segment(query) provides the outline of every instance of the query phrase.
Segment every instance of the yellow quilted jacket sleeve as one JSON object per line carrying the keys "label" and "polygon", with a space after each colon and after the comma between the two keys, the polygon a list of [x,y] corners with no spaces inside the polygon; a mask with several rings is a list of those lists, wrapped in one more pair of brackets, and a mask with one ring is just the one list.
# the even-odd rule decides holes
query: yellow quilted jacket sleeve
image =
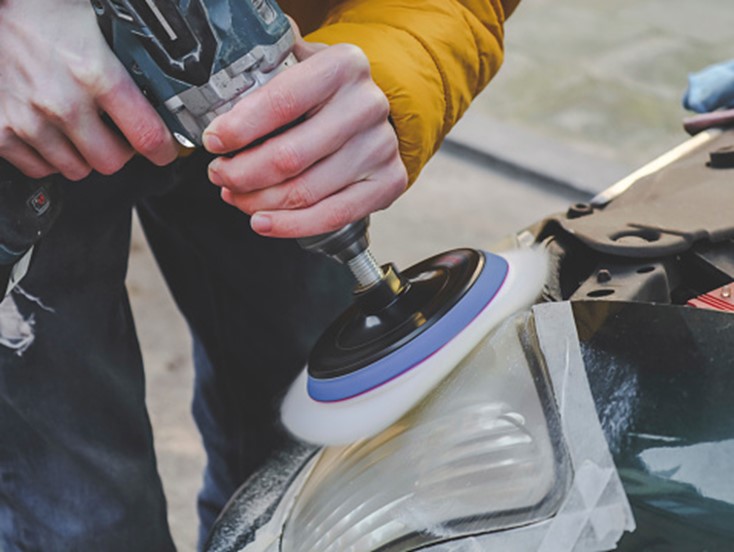
{"label": "yellow quilted jacket sleeve", "polygon": [[391,115],[399,138],[401,154],[408,170],[411,183],[415,180],[422,168],[439,147],[444,137],[465,111],[474,97],[481,91],[498,70],[503,58],[503,25],[505,20],[519,0],[372,0],[343,0],[333,4],[320,28],[307,36],[307,40],[329,44],[352,43],[360,47],[370,60],[373,78],[386,94],[391,104]]}

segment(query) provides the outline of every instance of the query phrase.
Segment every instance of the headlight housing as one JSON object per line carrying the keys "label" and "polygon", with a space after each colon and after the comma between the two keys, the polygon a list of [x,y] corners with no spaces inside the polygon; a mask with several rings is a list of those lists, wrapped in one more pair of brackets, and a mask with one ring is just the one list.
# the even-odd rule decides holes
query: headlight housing
{"label": "headlight housing", "polygon": [[436,390],[400,421],[376,437],[346,447],[318,449],[292,442],[259,474],[247,481],[221,516],[206,548],[209,552],[354,552],[427,550],[445,552],[476,550],[566,551],[587,552],[614,549],[624,531],[634,530],[634,520],[598,419],[583,362],[569,303],[541,304],[501,326],[466,357]]}
{"label": "headlight housing", "polygon": [[488,522],[497,530],[538,521],[553,515],[571,479],[571,469],[559,429],[558,415],[546,374],[536,355],[527,354],[520,341],[529,339],[524,319],[516,320],[484,342],[457,367],[448,380],[421,405],[377,437],[345,447],[324,449],[300,492],[286,526],[281,545],[282,552],[341,552],[349,550],[400,550],[486,530]]}

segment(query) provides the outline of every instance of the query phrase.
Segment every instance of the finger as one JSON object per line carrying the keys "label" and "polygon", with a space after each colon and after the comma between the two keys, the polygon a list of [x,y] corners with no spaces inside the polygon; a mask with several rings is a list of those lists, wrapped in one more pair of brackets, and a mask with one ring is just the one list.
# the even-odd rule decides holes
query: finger
{"label": "finger", "polygon": [[175,160],[178,152],[178,148],[173,137],[156,111],[142,94],[130,77],[126,73],[117,77],[108,89],[101,92],[97,97],[97,102],[99,106],[111,119],[124,135],[134,150],[158,165],[165,165]]}
{"label": "finger", "polygon": [[40,120],[38,120],[23,127],[23,131],[16,130],[17,137],[33,149],[43,158],[45,162],[68,179],[76,181],[87,177],[93,168],[86,162],[73,145],[57,128]]}
{"label": "finger", "polygon": [[302,40],[302,36],[299,25],[297,23],[290,15],[286,14],[286,18],[287,18],[290,24],[292,30],[295,36],[295,38],[296,42],[300,40]]}
{"label": "finger", "polygon": [[203,133],[204,146],[212,153],[226,153],[240,150],[254,141],[268,135],[300,118],[323,104],[340,88],[348,82],[369,73],[369,63],[360,49],[354,46],[344,44],[327,48],[318,56],[313,56],[281,73],[238,103],[228,112],[216,118]]}
{"label": "finger", "polygon": [[311,206],[351,184],[366,179],[383,165],[394,162],[400,162],[397,158],[397,139],[391,127],[387,128],[378,127],[351,139],[343,147],[327,158],[322,160],[303,173],[280,184],[252,192],[240,194],[231,189],[226,197],[230,197],[237,207],[248,214],[252,214],[258,211],[303,209]]}
{"label": "finger", "polygon": [[46,177],[57,172],[54,168],[50,165],[33,149],[15,137],[6,137],[0,146],[0,157],[4,158],[27,176],[31,178],[38,179]]}
{"label": "finger", "polygon": [[293,46],[293,54],[298,61],[303,61],[322,50],[329,47],[327,44],[323,44],[320,42],[308,42],[300,38]]}
{"label": "finger", "polygon": [[[372,135],[371,129],[379,129],[381,124],[390,136],[394,137],[394,132],[387,122],[389,105],[384,95],[376,86],[366,83],[361,90],[352,94],[346,93],[330,102],[313,117],[256,147],[239,153],[231,158],[220,157],[210,164],[209,177],[213,183],[230,188],[237,193],[246,193],[267,188],[293,178],[307,170],[319,161],[333,154],[354,137],[366,132]],[[350,148],[355,160],[366,157],[373,146],[366,143],[368,150],[360,152]],[[360,98],[358,102],[353,101],[354,97]]]}
{"label": "finger", "polygon": [[[386,208],[398,197],[382,188],[377,181],[367,180],[356,183],[329,197],[309,208],[296,210],[268,211],[256,212],[251,219],[251,226],[255,232],[265,236],[287,238],[307,237],[337,230],[348,224],[364,217],[373,212]],[[397,170],[395,175],[391,177],[396,182],[401,181]]]}
{"label": "finger", "polygon": [[311,42],[306,41],[301,38],[294,43],[293,53],[298,61],[303,61],[309,58],[321,50],[328,48],[327,44]]}
{"label": "finger", "polygon": [[49,95],[32,102],[37,117],[60,130],[73,144],[88,165],[102,174],[114,174],[131,158],[134,153],[130,145],[107,125],[103,122],[94,103],[83,96],[74,99],[73,95],[64,97]]}
{"label": "finger", "polygon": [[295,36],[293,51],[293,53],[299,62],[306,59],[320,50],[328,47],[327,45],[322,43],[308,42],[303,39],[300,29],[296,22],[290,16],[286,15],[290,23]]}
{"label": "finger", "polygon": [[88,110],[80,115],[77,125],[70,126],[67,130],[67,135],[88,164],[97,172],[108,175],[113,174],[120,170],[134,155],[134,149],[104,123],[97,112],[93,110]]}

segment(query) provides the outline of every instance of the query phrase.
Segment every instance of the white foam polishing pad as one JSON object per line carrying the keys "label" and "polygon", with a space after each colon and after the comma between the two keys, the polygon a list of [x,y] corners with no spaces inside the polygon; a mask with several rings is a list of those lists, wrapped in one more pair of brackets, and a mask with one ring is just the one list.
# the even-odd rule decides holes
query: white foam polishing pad
{"label": "white foam polishing pad", "polygon": [[348,399],[332,402],[321,402],[309,397],[307,368],[302,371],[289,389],[281,406],[281,418],[284,425],[295,437],[308,442],[321,445],[343,445],[376,435],[397,421],[435,388],[491,331],[512,314],[533,304],[540,294],[547,275],[547,255],[543,249],[524,249],[506,252],[499,255],[507,261],[508,269],[504,282],[492,299],[469,324],[454,337],[435,352],[399,376],[369,391]]}

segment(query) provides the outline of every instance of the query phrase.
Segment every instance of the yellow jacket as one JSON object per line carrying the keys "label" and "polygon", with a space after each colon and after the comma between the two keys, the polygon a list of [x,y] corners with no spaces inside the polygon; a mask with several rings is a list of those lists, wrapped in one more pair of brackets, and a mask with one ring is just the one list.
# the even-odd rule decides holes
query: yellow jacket
{"label": "yellow jacket", "polygon": [[373,78],[387,96],[391,105],[391,114],[399,139],[401,154],[412,182],[475,97],[496,73],[503,59],[503,23],[520,0],[279,0],[281,7],[298,22],[307,40],[329,44],[351,43],[360,47],[370,60]]}

